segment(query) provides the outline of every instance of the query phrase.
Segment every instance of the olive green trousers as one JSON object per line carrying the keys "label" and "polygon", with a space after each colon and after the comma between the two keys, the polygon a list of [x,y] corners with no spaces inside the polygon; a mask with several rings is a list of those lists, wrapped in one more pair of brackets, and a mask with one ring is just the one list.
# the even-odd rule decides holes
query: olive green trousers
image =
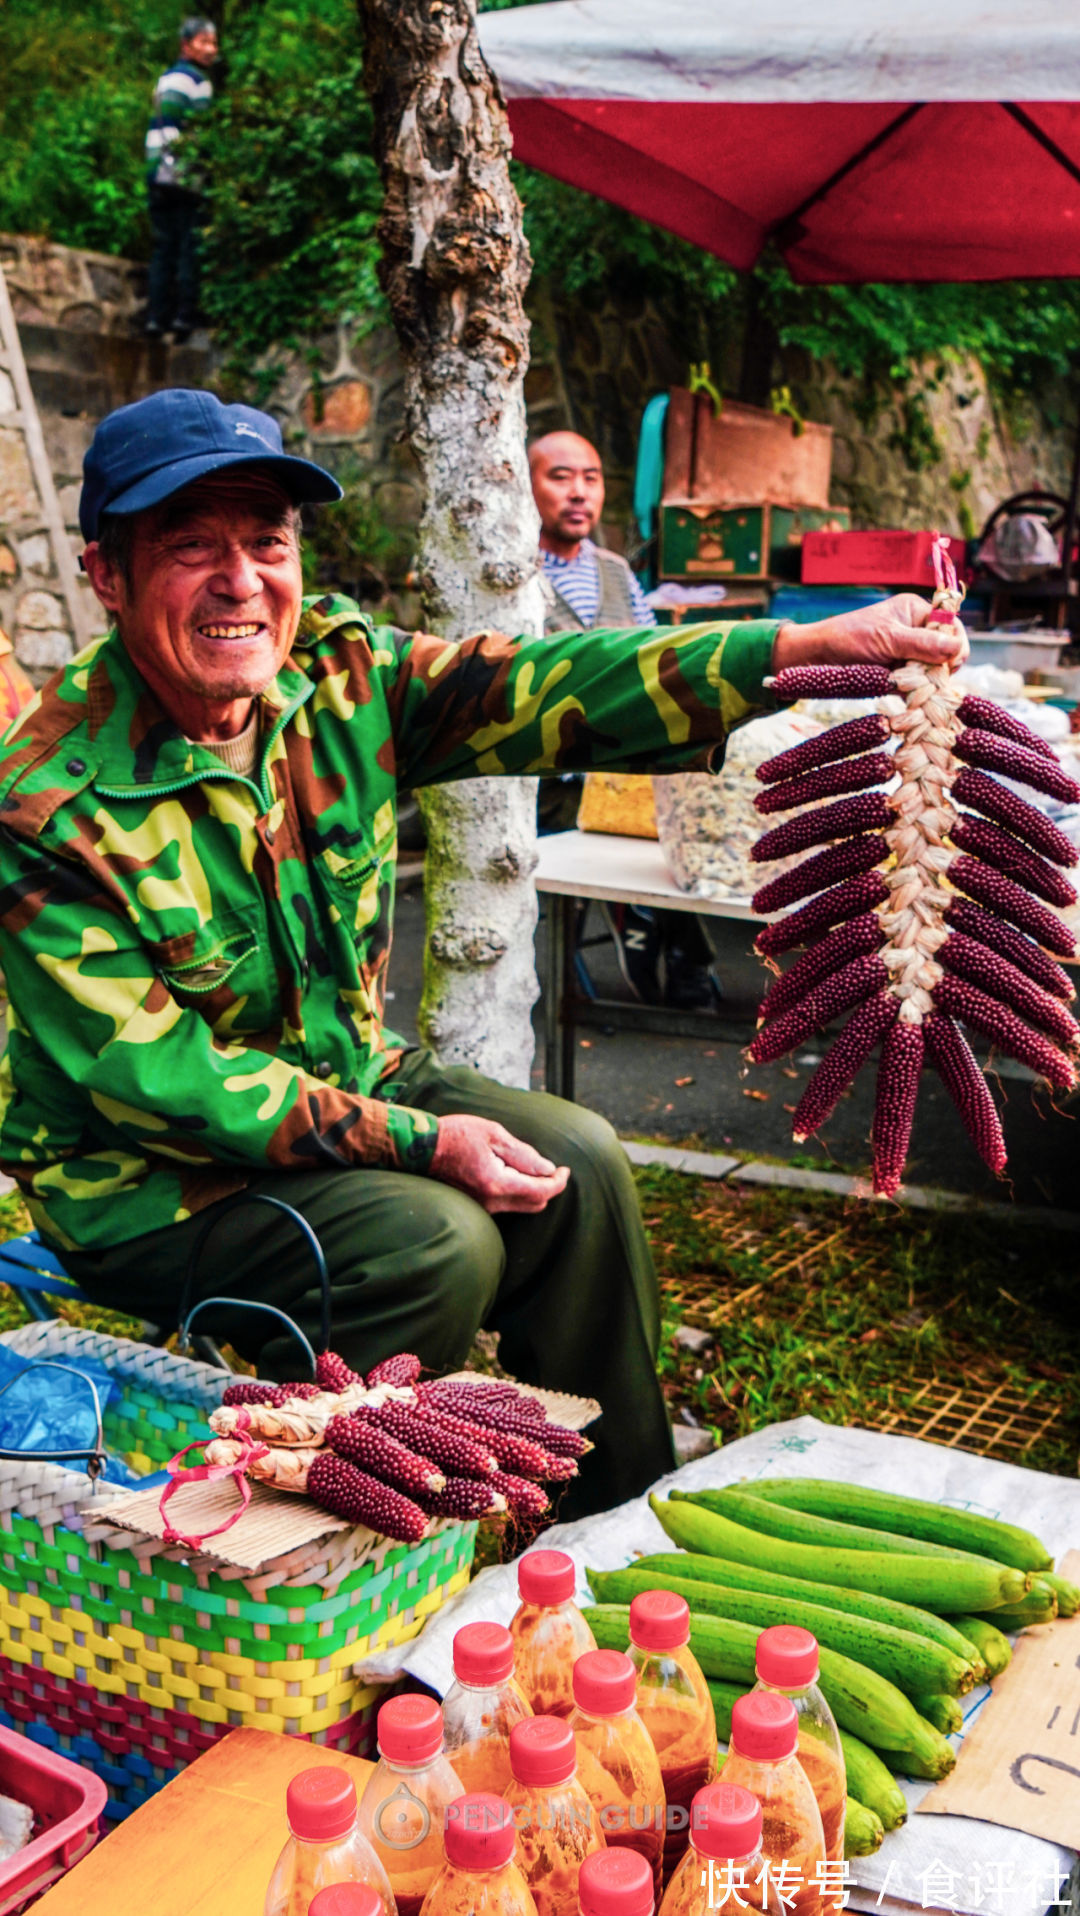
{"label": "olive green trousers", "polygon": [[[332,1292],[331,1346],[360,1372],[399,1350],[413,1352],[435,1372],[461,1366],[480,1328],[500,1332],[500,1362],[521,1381],[598,1399],[604,1415],[588,1432],[596,1447],[557,1503],[561,1519],[609,1508],[637,1494],[674,1465],[671,1435],[655,1366],[660,1323],[656,1279],[627,1158],[607,1121],[581,1107],[539,1092],[508,1089],[466,1067],[440,1067],[426,1051],[407,1052],[389,1090],[396,1101],[437,1114],[469,1113],[495,1120],[572,1174],[566,1190],[539,1214],[487,1214],[471,1197],[433,1178],[371,1168],[259,1175],[248,1189],[282,1199],[305,1216],[323,1246]],[[288,1313],[314,1340],[320,1323],[321,1290],[310,1251],[292,1222],[266,1206],[224,1201],[195,1275],[193,1296],[262,1299]],[[190,1250],[211,1212],[95,1253],[63,1252],[64,1265],[96,1302],[168,1326],[176,1320]],[[268,1378],[304,1375],[296,1341],[258,1313],[207,1312],[196,1327],[228,1340]]]}

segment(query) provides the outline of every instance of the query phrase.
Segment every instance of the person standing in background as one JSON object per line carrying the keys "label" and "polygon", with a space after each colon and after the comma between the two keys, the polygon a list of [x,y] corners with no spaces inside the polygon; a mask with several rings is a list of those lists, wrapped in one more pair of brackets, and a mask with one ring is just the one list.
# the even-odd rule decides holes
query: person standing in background
{"label": "person standing in background", "polygon": [[[540,554],[546,605],[546,632],[652,626],[656,620],[640,584],[624,557],[596,546],[591,536],[602,513],[605,495],[601,457],[589,441],[572,431],[555,431],[535,440],[529,450],[533,496],[541,517]],[[715,1010],[720,992],[710,969],[712,952],[696,915],[674,910],[656,912],[631,905],[603,905],[613,938],[621,974],[632,993],[643,1002],[693,1010]],[[566,829],[575,821],[581,781],[571,776],[564,780],[542,780],[539,815],[542,829]]]}
{"label": "person standing in background", "polygon": [[198,178],[185,165],[182,151],[183,137],[193,118],[208,110],[214,94],[210,73],[219,56],[217,29],[209,18],[189,17],[181,24],[179,59],[157,79],[145,146],[150,219],[154,246],[150,264],[146,336],[156,338],[170,331],[178,344],[187,339],[196,323],[199,285],[199,227],[203,224],[204,206]]}

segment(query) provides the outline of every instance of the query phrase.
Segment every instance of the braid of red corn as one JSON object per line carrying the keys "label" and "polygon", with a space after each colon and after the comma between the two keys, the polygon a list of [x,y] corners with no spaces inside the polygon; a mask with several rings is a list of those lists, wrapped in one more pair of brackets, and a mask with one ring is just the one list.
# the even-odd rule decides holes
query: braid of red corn
{"label": "braid of red corn", "polygon": [[1042,948],[1021,932],[967,898],[953,895],[942,916],[948,925],[1002,955],[1054,997],[1070,1003],[1075,997],[1075,990],[1067,974]]}
{"label": "braid of red corn", "polygon": [[447,1428],[449,1420],[424,1413],[409,1405],[391,1402],[373,1410],[361,1412],[404,1444],[458,1476],[490,1476],[499,1466],[497,1456],[472,1427]]}
{"label": "braid of red corn", "polygon": [[816,1030],[823,1029],[837,1016],[885,987],[888,982],[888,972],[878,956],[861,956],[832,974],[810,990],[800,1002],[760,1030],[750,1046],[747,1055],[756,1063],[774,1062]]}
{"label": "braid of red corn", "polygon": [[989,700],[968,694],[957,708],[957,720],[964,726],[991,733],[1009,740],[1051,760],[1056,758],[1053,747],[1020,721]]}
{"label": "braid of red corn", "polygon": [[1008,1161],[999,1116],[984,1075],[962,1032],[951,1018],[934,1009],[924,1020],[923,1031],[926,1049],[982,1159],[997,1176],[1002,1174]]}
{"label": "braid of red corn", "polygon": [[[751,857],[754,862],[766,862],[787,857],[813,846],[836,840],[846,840],[866,831],[883,830],[893,822],[893,814],[885,795],[875,791],[843,799],[836,804],[823,807],[814,806],[768,831],[752,848]],[[825,776],[824,772],[810,777]]]}
{"label": "braid of red corn", "polygon": [[998,952],[954,930],[935,955],[942,966],[1005,1003],[1027,1020],[1050,1035],[1067,1051],[1075,1051],[1080,1045],[1080,1028],[1068,1010]]}
{"label": "braid of red corn", "polygon": [[806,1086],[793,1117],[793,1139],[800,1144],[818,1130],[831,1114],[837,1102],[882,1037],[899,1015],[900,1001],[888,991],[882,991],[857,1008],[827,1052]]}
{"label": "braid of red corn", "polygon": [[953,799],[1011,831],[1022,841],[1055,864],[1067,868],[1075,867],[1080,861],[1080,854],[1063,832],[1044,814],[1008,787],[1000,785],[994,778],[965,766],[952,783]]}
{"label": "braid of red corn", "polygon": [[365,1525],[387,1537],[405,1543],[419,1542],[428,1532],[428,1517],[417,1503],[367,1474],[331,1450],[323,1448],[312,1459],[307,1478],[307,1493],[320,1507],[357,1525]]}
{"label": "braid of red corn", "polygon": [[868,912],[835,929],[806,952],[771,987],[761,1005],[758,1018],[759,1027],[800,1001],[808,989],[831,971],[855,957],[877,951],[883,942],[884,934],[876,913]]}
{"label": "braid of red corn", "polygon": [[948,875],[952,884],[991,912],[1026,933],[1058,956],[1068,957],[1074,956],[1076,946],[1074,936],[1055,915],[1007,877],[968,855],[958,854],[949,864]]}
{"label": "braid of red corn", "polygon": [[754,949],[759,955],[765,957],[780,955],[801,945],[812,945],[832,928],[886,902],[890,895],[888,886],[878,870],[871,870],[859,874],[821,893],[810,902],[775,923],[766,926],[756,935]]}
{"label": "braid of red corn", "polygon": [[887,783],[895,776],[895,767],[889,754],[874,753],[855,758],[848,758],[811,769],[802,776],[771,785],[755,797],[755,808],[764,815],[791,810],[826,797],[862,791]]}
{"label": "braid of red corn", "polygon": [[755,768],[757,779],[764,784],[794,780],[815,767],[871,751],[891,736],[888,720],[880,714],[870,713],[845,722],[804,740]]}
{"label": "braid of red corn", "polygon": [[446,1484],[445,1474],[428,1458],[413,1451],[365,1417],[339,1415],[329,1419],[324,1439],[332,1450],[384,1482],[412,1496],[440,1491]]}
{"label": "braid of red corn", "polygon": [[950,837],[957,847],[1007,875],[1026,889],[1060,908],[1067,908],[1076,902],[1077,896],[1075,889],[1059,870],[1025,847],[1007,831],[983,818],[966,815],[956,821],[950,829]]}
{"label": "braid of red corn", "polygon": [[924,1051],[922,1024],[898,1020],[885,1032],[877,1075],[875,1105],[872,1129],[874,1190],[876,1194],[893,1197],[900,1186],[909,1145]]}
{"label": "braid of red corn", "polygon": [[1080,784],[1064,771],[1056,759],[1043,756],[996,734],[976,728],[968,728],[960,733],[953,748],[955,756],[973,766],[1017,781],[1068,804],[1080,803]]}
{"label": "braid of red corn", "polygon": [[781,701],[794,701],[804,698],[870,698],[888,695],[896,689],[889,667],[873,664],[846,666],[811,665],[787,667],[765,685]]}
{"label": "braid of red corn", "polygon": [[800,866],[780,874],[761,888],[752,898],[752,910],[765,916],[842,880],[873,869],[888,856],[886,839],[879,833],[871,833],[840,842],[815,855]]}
{"label": "braid of red corn", "polygon": [[945,972],[934,987],[933,997],[935,1008],[979,1031],[1007,1054],[1019,1060],[1059,1090],[1071,1090],[1077,1080],[1073,1065],[1048,1039],[1030,1030],[1016,1013],[992,999],[967,981]]}

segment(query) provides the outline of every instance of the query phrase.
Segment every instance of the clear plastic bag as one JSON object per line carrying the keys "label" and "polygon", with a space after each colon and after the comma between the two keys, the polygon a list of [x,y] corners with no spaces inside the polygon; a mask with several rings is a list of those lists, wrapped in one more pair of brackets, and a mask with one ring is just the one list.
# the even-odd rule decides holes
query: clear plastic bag
{"label": "clear plastic bag", "polygon": [[137,1476],[123,1460],[106,1454],[102,1428],[104,1410],[116,1392],[115,1380],[105,1366],[87,1357],[76,1366],[49,1359],[28,1360],[0,1343],[0,1452],[57,1463],[72,1470],[104,1477],[109,1483],[124,1487],[146,1487],[159,1479]]}
{"label": "clear plastic bag", "polygon": [[718,772],[653,775],[653,785],[658,835],[664,857],[676,885],[690,896],[724,899],[749,897],[762,883],[803,860],[805,853],[764,866],[751,863],[750,850],[768,827],[783,821],[784,813],[764,818],[755,808],[754,799],[764,789],[755,776],[757,766],[823,729],[818,719],[802,711],[787,711],[760,718],[739,729],[728,739],[723,768]]}

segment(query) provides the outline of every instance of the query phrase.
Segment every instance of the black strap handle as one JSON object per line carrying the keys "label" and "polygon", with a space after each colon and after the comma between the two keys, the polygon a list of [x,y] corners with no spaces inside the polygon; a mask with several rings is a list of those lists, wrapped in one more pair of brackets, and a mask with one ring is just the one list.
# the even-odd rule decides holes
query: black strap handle
{"label": "black strap handle", "polygon": [[272,1314],[292,1330],[308,1356],[314,1377],[315,1353],[310,1342],[291,1317],[274,1306],[255,1299],[212,1297],[192,1305],[191,1300],[199,1265],[208,1240],[223,1218],[244,1206],[263,1205],[281,1213],[294,1225],[304,1239],[313,1259],[321,1290],[321,1310],[318,1349],[323,1352],[330,1346],[332,1302],[329,1274],[324,1253],[317,1234],[302,1213],[284,1201],[268,1194],[243,1192],[214,1206],[195,1238],[188,1258],[178,1307],[180,1347],[186,1349],[189,1343],[189,1326],[197,1313],[213,1304]]}

